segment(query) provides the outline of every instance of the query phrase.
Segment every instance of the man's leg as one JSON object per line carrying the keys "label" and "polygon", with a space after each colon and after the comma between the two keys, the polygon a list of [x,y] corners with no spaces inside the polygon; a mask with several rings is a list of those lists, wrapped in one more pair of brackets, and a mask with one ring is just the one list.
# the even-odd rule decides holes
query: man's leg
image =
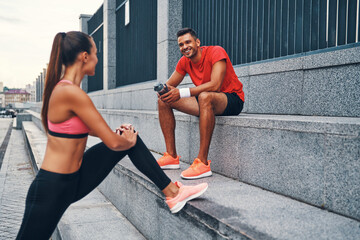
{"label": "man's leg", "polygon": [[227,104],[227,98],[224,93],[206,92],[202,92],[198,97],[200,112],[199,126],[200,134],[200,147],[199,152],[197,158],[199,158],[204,164],[208,165],[207,159],[213,131],[215,126],[215,115],[219,115],[223,113],[226,108]]}
{"label": "man's leg", "polygon": [[166,146],[166,150],[172,157],[176,158],[177,156],[176,148],[175,143],[175,126],[176,126],[174,114],[172,109],[176,109],[182,112],[195,116],[199,116],[199,106],[194,96],[189,98],[185,98],[181,99],[174,103],[170,105],[166,103],[159,99],[158,102],[158,108],[160,125],[164,136]]}

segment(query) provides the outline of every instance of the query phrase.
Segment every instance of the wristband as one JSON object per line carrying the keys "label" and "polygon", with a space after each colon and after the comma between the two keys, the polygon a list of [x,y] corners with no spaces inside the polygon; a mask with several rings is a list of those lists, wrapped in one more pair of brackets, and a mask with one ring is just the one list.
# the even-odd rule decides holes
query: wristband
{"label": "wristband", "polygon": [[190,88],[181,88],[180,90],[179,88],[180,98],[191,97]]}

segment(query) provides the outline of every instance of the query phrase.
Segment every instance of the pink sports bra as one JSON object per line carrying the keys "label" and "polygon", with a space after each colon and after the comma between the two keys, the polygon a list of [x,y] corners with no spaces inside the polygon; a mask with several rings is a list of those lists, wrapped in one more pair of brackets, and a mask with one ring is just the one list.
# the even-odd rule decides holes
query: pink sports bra
{"label": "pink sports bra", "polygon": [[[83,138],[87,136],[90,130],[78,116],[75,116],[63,122],[59,123],[51,123],[48,119],[48,133],[53,136],[57,137],[70,138]],[[72,84],[74,84],[70,81],[66,80],[62,80],[58,82],[64,82]]]}

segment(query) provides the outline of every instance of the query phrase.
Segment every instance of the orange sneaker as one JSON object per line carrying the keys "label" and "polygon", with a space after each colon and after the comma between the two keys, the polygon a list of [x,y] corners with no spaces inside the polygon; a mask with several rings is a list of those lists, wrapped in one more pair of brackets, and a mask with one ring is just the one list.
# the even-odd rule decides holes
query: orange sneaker
{"label": "orange sneaker", "polygon": [[212,173],[210,167],[211,162],[212,161],[208,160],[208,165],[205,165],[200,159],[196,158],[195,159],[192,165],[186,170],[181,173],[181,177],[185,179],[196,179],[204,177],[208,177],[212,175]]}
{"label": "orange sneaker", "polygon": [[157,162],[162,169],[178,169],[180,168],[179,161],[180,156],[178,156],[175,158],[174,158],[169,154],[166,151],[163,156],[157,160]]}
{"label": "orange sneaker", "polygon": [[176,213],[180,211],[185,205],[187,202],[202,195],[207,189],[208,188],[208,184],[207,183],[203,183],[193,186],[185,186],[179,182],[175,182],[175,183],[179,188],[179,192],[177,196],[173,198],[166,198],[166,202],[168,205],[172,213]]}

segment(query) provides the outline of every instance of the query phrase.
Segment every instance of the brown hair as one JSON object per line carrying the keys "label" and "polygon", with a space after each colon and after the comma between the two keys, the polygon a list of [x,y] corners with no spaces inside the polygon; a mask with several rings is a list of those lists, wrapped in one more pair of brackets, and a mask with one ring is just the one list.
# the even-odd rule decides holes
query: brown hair
{"label": "brown hair", "polygon": [[50,59],[47,70],[46,74],[44,91],[43,96],[43,104],[41,113],[42,121],[44,128],[47,133],[48,129],[47,117],[49,101],[52,92],[56,85],[60,80],[62,73],[62,68],[73,64],[77,58],[78,54],[85,51],[90,54],[91,49],[92,45],[90,40],[91,38],[90,36],[84,33],[76,31],[72,31],[65,33],[57,33],[54,39],[51,52]]}

